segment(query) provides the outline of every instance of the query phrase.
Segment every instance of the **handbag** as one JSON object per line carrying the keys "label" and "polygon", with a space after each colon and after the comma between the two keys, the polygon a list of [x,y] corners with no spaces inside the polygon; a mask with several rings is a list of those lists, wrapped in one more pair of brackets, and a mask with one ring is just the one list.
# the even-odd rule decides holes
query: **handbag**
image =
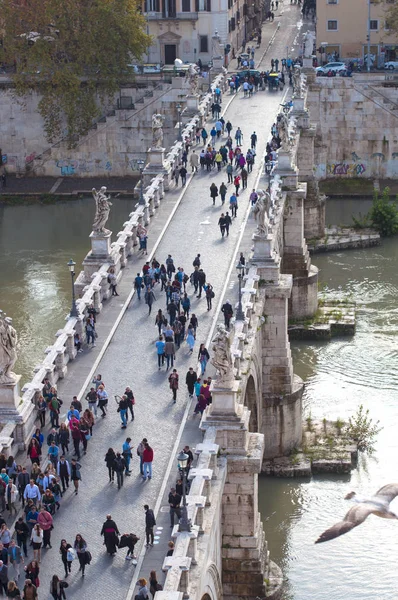
{"label": "handbag", "polygon": [[85,438],[87,441],[91,439],[91,435],[89,434],[85,434]]}
{"label": "handbag", "polygon": [[76,557],[74,550],[71,547],[67,552],[67,561],[73,561]]}

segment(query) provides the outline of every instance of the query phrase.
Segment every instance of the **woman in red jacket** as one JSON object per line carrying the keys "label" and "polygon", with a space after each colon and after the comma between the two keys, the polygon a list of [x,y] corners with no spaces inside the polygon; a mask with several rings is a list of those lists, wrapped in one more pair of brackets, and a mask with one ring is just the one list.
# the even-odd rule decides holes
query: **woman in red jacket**
{"label": "woman in red jacket", "polygon": [[145,482],[147,478],[150,479],[152,478],[152,465],[154,454],[153,450],[150,446],[149,443],[145,443],[144,447],[143,456],[143,479]]}

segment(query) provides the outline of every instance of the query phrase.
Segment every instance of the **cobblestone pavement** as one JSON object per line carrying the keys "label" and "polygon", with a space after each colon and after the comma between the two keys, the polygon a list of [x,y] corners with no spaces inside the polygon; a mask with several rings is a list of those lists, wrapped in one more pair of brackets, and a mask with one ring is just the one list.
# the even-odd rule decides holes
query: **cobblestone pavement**
{"label": "cobblestone pavement", "polygon": [[[154,343],[157,338],[154,320],[158,308],[165,309],[165,297],[155,288],[156,303],[149,318],[146,305],[134,297],[103,356],[100,346],[91,352],[86,352],[70,365],[68,376],[58,387],[68,409],[69,399],[82,387],[93,360],[100,361],[95,371],[101,374],[110,395],[109,411],[106,418],[97,420],[87,454],[82,459],[82,481],[78,496],[73,495],[71,489],[64,495],[52,535],[52,549],[45,551],[41,568],[41,585],[46,591],[53,573],[63,574],[62,565],[58,551],[60,539],[64,537],[71,543],[78,532],[87,540],[93,559],[83,580],[77,572],[78,566],[73,564],[67,592],[67,598],[78,599],[85,592],[96,598],[108,598],[117,591],[119,597],[125,597],[134,579],[134,565],[124,559],[125,553],[121,550],[113,560],[105,554],[99,533],[106,514],[110,511],[122,533],[133,531],[144,541],[144,503],[154,508],[159,498],[161,506],[167,505],[162,484],[179,430],[183,425],[188,399],[184,379],[189,366],[195,366],[199,344],[208,338],[224,285],[231,301],[236,302],[234,273],[228,280],[231,261],[236,261],[237,245],[249,203],[249,195],[261,167],[261,161],[269,131],[283,97],[282,93],[260,92],[245,100],[240,93],[231,103],[227,94],[223,101],[223,108],[227,107],[226,116],[235,128],[240,125],[245,136],[243,147],[247,148],[251,133],[255,130],[258,135],[257,160],[246,191],[240,194],[238,216],[234,221],[228,238],[221,238],[217,222],[222,211],[220,201],[213,207],[208,193],[212,180],[218,185],[227,179],[225,172],[199,173],[190,179],[177,211],[166,230],[155,254],[162,263],[170,252],[177,266],[184,266],[189,274],[195,254],[201,253],[202,265],[215,290],[213,311],[207,312],[205,299],[197,300],[189,283],[187,287],[191,300],[192,310],[198,316],[199,326],[193,358],[189,356],[185,343],[178,352],[175,366],[180,374],[180,388],[176,405],[172,403],[165,370],[158,371]],[[138,461],[134,448],[131,474],[120,491],[108,479],[104,456],[108,446],[120,451],[127,434],[135,447],[143,437],[147,437],[155,452],[153,479],[144,483],[139,475]],[[293,43],[297,33],[298,7],[287,5],[282,11],[281,28],[261,66],[268,67],[271,57],[284,57],[286,45]],[[99,320],[98,329],[101,340],[105,339],[130,290],[136,267],[135,260],[127,269],[120,287],[120,298],[113,299],[104,313],[107,317],[104,324],[102,314]],[[146,554],[142,572],[147,576],[149,567],[160,570],[168,539],[168,514],[161,509],[158,519],[160,527],[159,544]],[[134,390],[136,402],[134,423],[129,422],[127,430],[121,430],[113,394],[121,394],[127,384]],[[200,436],[191,417],[178,449],[187,442],[194,446]],[[166,215],[160,211],[150,228],[150,241],[155,240]],[[167,195],[169,206],[177,201],[181,192],[180,188]],[[267,45],[266,32],[263,36],[263,50]],[[249,226],[255,226],[250,216]],[[245,234],[246,246],[249,238]]]}

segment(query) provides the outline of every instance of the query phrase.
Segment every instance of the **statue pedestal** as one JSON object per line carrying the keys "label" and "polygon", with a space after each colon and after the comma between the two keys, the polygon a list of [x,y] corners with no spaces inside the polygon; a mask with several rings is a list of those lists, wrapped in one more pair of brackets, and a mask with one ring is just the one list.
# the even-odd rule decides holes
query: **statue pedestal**
{"label": "statue pedestal", "polygon": [[272,254],[272,244],[273,238],[271,234],[263,235],[259,235],[255,233],[252,237],[254,243],[254,247],[253,260],[263,260],[271,258]]}
{"label": "statue pedestal", "polygon": [[217,416],[236,415],[236,410],[237,394],[239,387],[239,381],[232,380],[230,385],[225,387],[218,387],[216,380],[211,386],[212,402],[209,409],[209,414],[211,418]]}
{"label": "statue pedestal", "polygon": [[199,109],[199,97],[198,95],[194,95],[190,94],[192,95],[187,95],[186,99],[187,103],[187,109],[190,113],[191,112],[197,113]]}
{"label": "statue pedestal", "polygon": [[111,238],[112,234],[111,230],[106,233],[99,233],[92,231],[90,235],[91,245],[91,256],[94,258],[109,258],[111,251]]}
{"label": "statue pedestal", "polygon": [[313,58],[311,57],[304,57],[303,60],[303,69],[313,69]]}
{"label": "statue pedestal", "polygon": [[13,374],[14,378],[14,382],[0,384],[0,421],[2,421],[2,415],[11,411],[16,411],[18,407],[21,400],[19,392],[19,383],[22,375]]}
{"label": "statue pedestal", "polygon": [[224,60],[222,56],[218,56],[220,57],[212,57],[212,61],[213,65],[211,69],[211,72],[214,73],[221,73],[223,70],[224,64]]}
{"label": "statue pedestal", "polygon": [[294,97],[294,94],[293,96],[293,107],[291,113],[293,115],[300,114],[305,111],[304,105],[305,103],[305,99],[301,97]]}
{"label": "statue pedestal", "polygon": [[145,172],[149,169],[158,169],[159,171],[163,169],[165,148],[159,148],[150,148],[148,151],[148,163],[145,168]]}
{"label": "statue pedestal", "polygon": [[298,172],[296,167],[292,166],[291,161],[291,153],[280,149],[278,152],[278,163],[274,173],[282,178],[282,184],[283,188],[296,189],[298,180]]}

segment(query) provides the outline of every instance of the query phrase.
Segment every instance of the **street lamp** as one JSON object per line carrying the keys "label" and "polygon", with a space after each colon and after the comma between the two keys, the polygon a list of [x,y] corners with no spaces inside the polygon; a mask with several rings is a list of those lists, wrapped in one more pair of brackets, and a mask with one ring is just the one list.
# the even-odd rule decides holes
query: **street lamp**
{"label": "street lamp", "polygon": [[76,304],[75,291],[74,286],[75,268],[75,264],[76,264],[71,258],[67,264],[69,268],[71,274],[72,292],[72,305],[70,313],[70,317],[78,317],[79,313]]}
{"label": "street lamp", "polygon": [[209,66],[208,72],[209,82],[208,89],[208,93],[212,93],[211,82],[211,75],[212,65],[213,67],[212,61],[210,61],[208,66]]}
{"label": "street lamp", "polygon": [[265,172],[268,177],[268,193],[271,193],[271,175],[273,167],[271,161],[270,161],[265,164]]}
{"label": "street lamp", "polygon": [[141,159],[137,159],[137,165],[139,165],[140,177],[140,191],[139,204],[141,205],[145,205],[145,201],[143,193],[143,173],[145,161]]}
{"label": "street lamp", "polygon": [[177,457],[177,462],[179,471],[182,475],[183,497],[183,503],[181,512],[181,516],[179,524],[179,530],[180,532],[184,531],[189,532],[191,531],[191,523],[188,518],[186,498],[186,480],[187,468],[189,456],[185,453],[182,450]]}
{"label": "street lamp", "polygon": [[178,115],[178,129],[179,127],[178,136],[178,141],[182,141],[181,128],[181,117],[182,107],[180,103],[179,102],[176,106],[177,111]]}
{"label": "street lamp", "polygon": [[238,273],[239,293],[239,297],[238,308],[236,314],[236,320],[239,321],[244,321],[245,317],[242,308],[242,286],[243,272],[245,268],[245,267],[239,260],[239,262],[236,266],[237,271]]}

